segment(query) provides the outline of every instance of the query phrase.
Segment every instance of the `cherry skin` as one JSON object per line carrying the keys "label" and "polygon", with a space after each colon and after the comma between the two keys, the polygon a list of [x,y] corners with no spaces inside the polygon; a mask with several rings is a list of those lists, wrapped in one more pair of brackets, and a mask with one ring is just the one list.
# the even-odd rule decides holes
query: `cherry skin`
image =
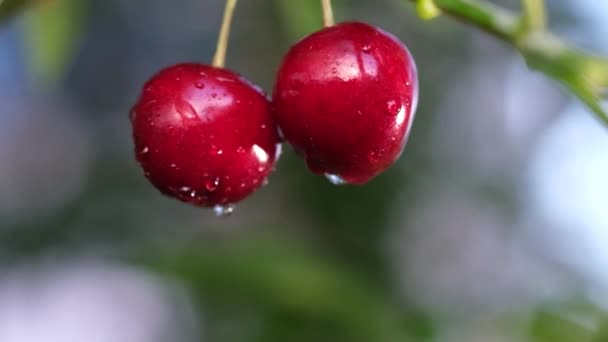
{"label": "cherry skin", "polygon": [[279,70],[273,93],[273,98],[277,120],[285,138],[306,161],[308,166],[314,173],[327,175],[335,181],[341,179],[349,183],[360,184],[367,182],[393,164],[402,152],[410,130],[416,109],[418,94],[418,83],[415,62],[404,44],[390,34],[368,24],[357,22],[348,22],[325,28],[306,37],[292,46],[284,58]]}
{"label": "cherry skin", "polygon": [[202,206],[224,206],[242,200],[262,185],[273,168],[280,147],[276,126],[269,101],[260,89],[232,71],[201,64],[190,63],[171,66],[160,71],[146,83],[139,99],[133,108],[131,115],[136,157],[150,182],[163,193],[183,201]]}

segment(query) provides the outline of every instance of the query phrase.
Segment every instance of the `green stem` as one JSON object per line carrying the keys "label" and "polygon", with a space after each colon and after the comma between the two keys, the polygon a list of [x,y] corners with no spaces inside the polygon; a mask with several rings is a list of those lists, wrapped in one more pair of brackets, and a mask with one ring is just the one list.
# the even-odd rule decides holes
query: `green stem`
{"label": "green stem", "polygon": [[522,32],[532,32],[545,29],[546,25],[545,5],[544,0],[521,0],[522,4],[523,13],[521,19]]}
{"label": "green stem", "polygon": [[530,68],[539,71],[561,83],[591,109],[599,119],[608,125],[608,112],[602,107],[601,100],[606,94],[608,87],[608,56],[599,56],[591,54],[568,44],[550,32],[544,29],[546,21],[544,13],[544,0],[522,0],[525,13],[521,16],[483,0],[434,0],[435,5],[445,14],[455,18],[465,23],[479,28],[511,45],[523,56]]}

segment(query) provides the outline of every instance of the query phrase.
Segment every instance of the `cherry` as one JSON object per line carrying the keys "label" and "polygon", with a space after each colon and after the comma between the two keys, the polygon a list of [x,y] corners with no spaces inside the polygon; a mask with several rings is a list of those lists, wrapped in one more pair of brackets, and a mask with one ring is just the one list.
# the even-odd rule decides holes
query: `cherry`
{"label": "cherry", "polygon": [[306,37],[291,47],[280,66],[273,94],[277,121],[286,139],[305,159],[310,170],[318,174],[326,174],[331,182],[365,183],[393,164],[402,152],[410,130],[417,104],[418,90],[417,72],[414,60],[405,46],[395,37],[379,28],[358,22],[348,22],[325,28]]}
{"label": "cherry", "polygon": [[262,185],[273,168],[280,148],[276,125],[272,116],[270,103],[261,90],[234,72],[218,67],[191,63],[171,66],[160,71],[146,83],[139,99],[131,113],[131,119],[137,159],[151,183],[165,194],[199,206],[225,206],[243,199]]}

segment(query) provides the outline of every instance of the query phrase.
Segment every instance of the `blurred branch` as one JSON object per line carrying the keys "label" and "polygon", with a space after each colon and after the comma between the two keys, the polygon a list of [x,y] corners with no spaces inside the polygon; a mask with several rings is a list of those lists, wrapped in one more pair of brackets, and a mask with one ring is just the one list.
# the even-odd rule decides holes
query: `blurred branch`
{"label": "blurred branch", "polygon": [[568,44],[544,28],[545,23],[544,4],[542,0],[521,0],[525,11],[521,16],[482,0],[433,0],[436,6],[444,13],[485,31],[508,43],[520,52],[530,68],[541,72],[561,83],[589,107],[601,121],[608,125],[608,113],[602,106],[601,102],[608,89],[608,56],[599,56],[588,53]]}
{"label": "blurred branch", "polygon": [[524,30],[530,31],[541,30],[546,27],[546,22],[545,5],[544,0],[522,0],[522,4],[523,12],[521,19],[521,23]]}

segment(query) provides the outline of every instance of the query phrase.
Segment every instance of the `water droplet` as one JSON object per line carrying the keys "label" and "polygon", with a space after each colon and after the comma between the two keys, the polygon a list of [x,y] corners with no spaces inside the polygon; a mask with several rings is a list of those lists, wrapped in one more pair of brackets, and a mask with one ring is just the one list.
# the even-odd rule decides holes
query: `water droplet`
{"label": "water droplet", "polygon": [[173,163],[169,165],[171,166],[169,167],[173,168],[177,168],[177,165],[174,163]]}
{"label": "water droplet", "polygon": [[265,178],[262,183],[262,186],[267,186],[269,183],[268,178]]}
{"label": "water droplet", "polygon": [[223,150],[218,148],[216,145],[212,145],[209,151],[211,155],[221,155],[223,154]]}
{"label": "water droplet", "polygon": [[211,96],[212,98],[216,98],[217,97],[217,93],[212,93]]}
{"label": "water droplet", "polygon": [[198,114],[194,107],[187,101],[181,98],[178,98],[175,103],[174,105],[177,112],[183,120],[188,120],[199,119]]}
{"label": "water droplet", "polygon": [[234,212],[235,207],[231,204],[226,204],[228,205],[217,205],[213,207],[213,208],[215,215],[219,217],[223,217],[228,216]]}
{"label": "water droplet", "polygon": [[196,82],[195,85],[196,88],[200,89],[204,89],[205,86],[204,83],[200,82]]}
{"label": "water droplet", "polygon": [[239,146],[236,150],[236,152],[240,154],[245,153],[245,148],[243,146]]}
{"label": "water droplet", "polygon": [[190,193],[190,197],[192,198],[196,198],[196,191],[194,190],[193,189]]}
{"label": "water droplet", "polygon": [[330,183],[334,185],[343,185],[348,183],[341,177],[341,176],[333,174],[325,173],[325,176]]}
{"label": "water droplet", "polygon": [[204,71],[200,71],[199,74],[200,76],[207,77],[207,75]]}
{"label": "water droplet", "polygon": [[149,152],[149,148],[148,147],[144,147],[140,152],[142,155],[147,154]]}
{"label": "water droplet", "polygon": [[259,127],[262,129],[266,129],[267,125],[265,124],[263,124]]}
{"label": "water droplet", "polygon": [[279,126],[277,129],[277,132],[280,140],[283,141],[285,140],[285,137],[283,131]]}
{"label": "water droplet", "polygon": [[371,46],[369,45],[365,45],[362,47],[362,51],[366,53],[369,53],[371,50]]}
{"label": "water droplet", "polygon": [[337,68],[333,67],[335,68],[332,68],[332,74],[335,74],[333,75],[337,74]]}
{"label": "water droplet", "polygon": [[357,110],[357,114],[360,115],[362,115],[363,114],[361,110]]}
{"label": "water droplet", "polygon": [[241,183],[240,186],[241,188],[245,188],[246,184],[245,183]]}
{"label": "water droplet", "polygon": [[285,96],[296,96],[300,93],[299,92],[298,90],[288,89],[290,90],[285,90],[282,95]]}
{"label": "water droplet", "polygon": [[192,190],[190,187],[186,186],[182,186],[178,188],[179,193],[183,195],[190,195],[190,193]]}
{"label": "water droplet", "polygon": [[387,101],[387,110],[389,115],[394,116],[398,114],[401,106],[399,105],[398,101],[394,100],[391,100]]}
{"label": "water droplet", "polygon": [[368,155],[368,160],[373,164],[378,163],[381,159],[381,154],[377,152],[373,151],[371,151]]}
{"label": "water droplet", "polygon": [[216,76],[218,77],[215,77],[215,79],[221,82],[229,82],[234,83],[235,81],[234,79],[220,76]]}
{"label": "water droplet", "polygon": [[259,171],[257,172],[263,172],[265,168],[264,166],[259,166],[257,170]]}
{"label": "water droplet", "polygon": [[180,81],[182,79],[180,77],[176,77],[175,79],[176,81]]}
{"label": "water droplet", "polygon": [[212,192],[216,190],[218,188],[219,184],[219,179],[220,178],[216,177],[212,179],[208,179],[204,181],[204,185],[206,190],[210,192]]}

